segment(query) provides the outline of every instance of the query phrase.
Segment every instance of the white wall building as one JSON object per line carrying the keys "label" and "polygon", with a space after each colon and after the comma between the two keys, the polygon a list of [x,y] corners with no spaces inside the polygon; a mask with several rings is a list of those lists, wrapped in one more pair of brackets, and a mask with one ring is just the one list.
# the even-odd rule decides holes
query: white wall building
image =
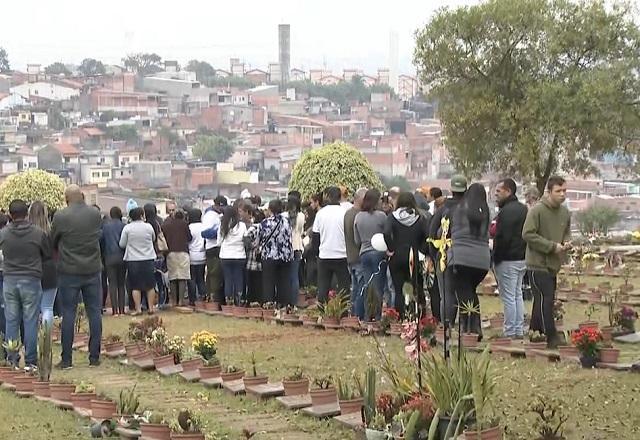
{"label": "white wall building", "polygon": [[52,82],[38,81],[40,82],[28,83],[24,83],[10,88],[10,94],[16,94],[26,99],[32,96],[45,98],[51,100],[57,101],[68,100],[74,97],[78,97],[80,90],[75,88],[64,86]]}

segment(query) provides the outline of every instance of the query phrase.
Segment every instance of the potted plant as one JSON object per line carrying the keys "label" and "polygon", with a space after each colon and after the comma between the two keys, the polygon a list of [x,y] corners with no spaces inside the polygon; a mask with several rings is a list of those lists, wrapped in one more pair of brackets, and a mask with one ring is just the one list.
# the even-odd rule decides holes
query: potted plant
{"label": "potted plant", "polygon": [[242,377],[245,387],[247,387],[265,384],[268,382],[268,377],[264,375],[258,375],[255,354],[254,352],[251,352],[251,375]]}
{"label": "potted plant", "polygon": [[108,353],[112,353],[119,352],[125,348],[125,346],[120,335],[114,334],[108,334],[105,339],[105,351]]}
{"label": "potted plant", "polygon": [[602,336],[601,332],[598,328],[586,327],[572,333],[571,338],[573,345],[575,345],[579,351],[581,365],[585,368],[591,368],[595,366],[597,362],[600,349],[600,345],[602,341]]}
{"label": "potted plant", "polygon": [[120,390],[119,397],[117,402],[116,411],[117,416],[121,418],[129,419],[135,414],[136,414],[140,406],[139,395],[136,391],[136,384],[132,388],[124,388]]}
{"label": "potted plant", "polygon": [[94,399],[91,400],[91,414],[94,419],[103,419],[101,420],[111,419],[116,412],[117,406],[115,402],[103,395],[99,395]]}
{"label": "potted plant", "polygon": [[580,329],[589,328],[599,328],[599,324],[598,322],[591,319],[594,314],[599,310],[594,304],[591,304],[586,308],[585,313],[586,318],[587,316],[587,321],[585,321],[581,323],[579,323],[579,327]]}
{"label": "potted plant", "polygon": [[310,390],[312,406],[316,406],[337,403],[337,393],[335,388],[332,384],[332,376],[325,376],[314,379],[314,383],[315,387]]}
{"label": "potted plant", "polygon": [[480,312],[479,304],[477,305],[470,301],[462,302],[462,303],[459,307],[459,319],[462,320],[464,315],[466,319],[466,328],[462,336],[462,346],[467,347],[477,347],[479,342],[479,334],[471,332],[471,325],[474,314],[479,316]]}
{"label": "potted plant", "polygon": [[614,348],[611,342],[607,342],[605,341],[600,348],[599,359],[602,363],[614,364],[618,363],[620,353],[620,349]]}
{"label": "potted plant", "polygon": [[354,386],[343,378],[339,377],[337,381],[338,402],[340,408],[341,414],[360,413],[364,400],[361,394],[359,386]]}
{"label": "potted plant", "polygon": [[524,343],[525,356],[533,358],[536,357],[534,350],[545,350],[547,347],[547,339],[546,335],[537,331],[532,331],[530,330],[528,334],[528,342]]}
{"label": "potted plant", "polygon": [[242,318],[246,318],[247,316],[247,308],[245,305],[239,304],[240,305],[232,306],[232,313],[234,317]]}
{"label": "potted plant", "polygon": [[36,379],[32,372],[27,372],[17,371],[11,380],[11,382],[15,387],[15,391],[18,393],[34,393],[34,382]]}
{"label": "potted plant", "polygon": [[318,322],[320,315],[320,310],[316,307],[311,306],[306,309],[304,314],[302,317],[303,326],[311,326],[309,327],[315,326]]}
{"label": "potted plant", "polygon": [[221,304],[221,310],[223,315],[226,316],[233,316],[234,314],[234,310],[235,306],[232,304],[226,305],[228,304]]}
{"label": "potted plant", "polygon": [[308,394],[309,390],[309,379],[305,376],[304,376],[302,368],[299,365],[292,374],[288,376],[283,379],[283,384],[284,392],[285,396],[298,395],[304,395]]}
{"label": "potted plant", "polygon": [[223,382],[227,382],[242,379],[245,374],[244,370],[238,368],[233,365],[228,365],[220,375],[223,381]]}
{"label": "potted plant", "polygon": [[347,312],[350,306],[349,299],[345,293],[337,293],[331,289],[328,294],[328,298],[327,302],[318,306],[322,319],[323,326],[328,329],[335,329],[340,328],[340,320]]}
{"label": "potted plant", "polygon": [[91,400],[96,399],[97,396],[95,391],[95,387],[89,383],[82,382],[75,387],[75,392],[71,394],[71,401],[74,407],[79,408],[85,410],[91,409]]}
{"label": "potted plant", "polygon": [[629,293],[633,291],[634,287],[629,281],[633,275],[634,272],[630,264],[627,263],[622,270],[622,276],[624,280],[624,284],[620,286],[620,293]]}
{"label": "potted plant", "polygon": [[75,392],[76,386],[72,383],[64,379],[63,379],[56,383],[50,383],[49,387],[51,399],[56,400],[62,402],[71,402],[71,393]]}
{"label": "potted plant", "polygon": [[20,340],[7,340],[3,342],[3,347],[9,362],[13,367],[17,367],[16,363],[18,358],[19,352],[22,347]]}
{"label": "potted plant", "polygon": [[382,330],[392,335],[400,335],[402,332],[402,325],[399,313],[393,308],[384,308],[382,312],[382,317],[380,323]]}
{"label": "potted plant", "polygon": [[171,434],[171,439],[192,440],[206,440],[202,430],[206,428],[206,423],[204,417],[199,413],[184,409],[179,412],[176,422],[171,424],[172,433]]}
{"label": "potted plant", "polygon": [[435,409],[430,395],[423,391],[416,391],[409,396],[404,404],[400,408],[400,412],[392,417],[391,428],[391,432],[394,436],[403,436],[400,438],[412,439],[427,438],[429,425],[435,413]]}
{"label": "potted plant", "polygon": [[[559,345],[558,348],[559,355],[561,360],[577,360],[579,357],[579,350],[573,345]],[[567,331],[563,331],[564,339],[567,343],[571,343],[571,332]]]}
{"label": "potted plant", "polygon": [[502,329],[504,324],[504,317],[503,313],[497,313],[495,314],[489,318],[490,326],[493,329]]}
{"label": "potted plant", "polygon": [[262,320],[263,314],[263,310],[261,304],[258,302],[251,302],[247,311],[247,316],[258,320]]}
{"label": "potted plant", "polygon": [[140,424],[141,438],[152,440],[170,440],[171,434],[171,428],[166,422],[163,416],[157,413],[149,413],[147,412],[145,416],[146,421],[144,421]]}
{"label": "potted plant", "polygon": [[622,334],[635,333],[635,323],[638,318],[638,314],[635,310],[628,306],[622,306],[615,314],[614,319],[618,333]]}
{"label": "potted plant", "polygon": [[188,350],[184,355],[181,361],[182,372],[180,374],[183,378],[188,379],[185,377],[185,373],[188,373],[187,377],[192,372],[199,371],[199,368],[204,365],[203,358],[198,354],[194,351]]}
{"label": "potted plant", "polygon": [[[50,397],[49,384],[53,361],[52,360],[52,324],[45,322],[43,322],[39,329],[38,336],[38,380],[33,384],[34,388],[34,392],[36,396],[45,397]],[[0,355],[4,360],[3,354],[1,352]]]}
{"label": "potted plant", "polygon": [[207,379],[219,377],[221,369],[219,360],[216,356],[218,339],[216,334],[208,331],[201,331],[195,333],[191,336],[192,350],[199,354],[203,361],[203,365],[199,366],[200,378],[203,379]]}
{"label": "potted plant", "polygon": [[473,364],[471,378],[471,385],[473,400],[473,411],[475,415],[475,422],[472,429],[464,430],[465,439],[492,440],[502,438],[502,431],[495,416],[492,415],[492,402],[497,381],[495,376],[492,372],[490,366],[490,358],[486,348],[482,355],[477,358]]}

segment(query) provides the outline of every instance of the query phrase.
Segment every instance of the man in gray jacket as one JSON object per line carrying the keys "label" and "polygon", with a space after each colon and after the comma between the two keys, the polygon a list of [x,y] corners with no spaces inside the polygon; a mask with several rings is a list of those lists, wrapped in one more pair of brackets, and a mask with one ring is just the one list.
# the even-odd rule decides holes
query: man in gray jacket
{"label": "man in gray jacket", "polygon": [[[37,364],[37,336],[42,292],[41,283],[43,259],[52,257],[49,243],[43,231],[33,225],[27,220],[28,210],[27,204],[21,200],[15,200],[10,203],[9,209],[12,222],[0,235],[0,245],[4,258],[4,289],[6,324],[6,340],[20,340],[20,323],[24,324],[25,363],[27,369],[33,369]],[[19,361],[17,353],[9,353],[9,359],[16,367]]]}
{"label": "man in gray jacket", "polygon": [[101,235],[102,218],[99,211],[85,203],[83,194],[77,185],[69,185],[64,193],[68,207],[57,212],[53,220],[51,233],[54,246],[59,252],[58,279],[63,318],[62,325],[62,360],[57,366],[62,369],[72,369],[72,348],[74,336],[74,328],[79,294],[81,293],[88,319],[90,336],[89,345],[89,358],[90,366],[99,366],[102,328],[101,315],[102,310],[101,277],[102,264],[99,240]]}

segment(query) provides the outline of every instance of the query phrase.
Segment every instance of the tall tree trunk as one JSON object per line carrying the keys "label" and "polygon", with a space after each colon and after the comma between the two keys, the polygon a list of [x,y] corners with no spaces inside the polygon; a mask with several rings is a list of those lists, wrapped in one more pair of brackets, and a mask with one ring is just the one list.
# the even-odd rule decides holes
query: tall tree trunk
{"label": "tall tree trunk", "polygon": [[540,172],[536,173],[536,185],[538,190],[541,195],[544,194],[546,184],[549,178],[554,171],[557,165],[556,159],[556,155],[558,151],[558,145],[557,136],[554,136],[550,150],[544,168],[540,174]]}

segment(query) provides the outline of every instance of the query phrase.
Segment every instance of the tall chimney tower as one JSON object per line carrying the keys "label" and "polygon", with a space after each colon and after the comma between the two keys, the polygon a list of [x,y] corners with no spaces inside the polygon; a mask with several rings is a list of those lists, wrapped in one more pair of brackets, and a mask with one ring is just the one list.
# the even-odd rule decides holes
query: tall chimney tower
{"label": "tall chimney tower", "polygon": [[278,24],[279,38],[279,61],[281,73],[281,84],[283,85],[289,81],[290,69],[290,24]]}

